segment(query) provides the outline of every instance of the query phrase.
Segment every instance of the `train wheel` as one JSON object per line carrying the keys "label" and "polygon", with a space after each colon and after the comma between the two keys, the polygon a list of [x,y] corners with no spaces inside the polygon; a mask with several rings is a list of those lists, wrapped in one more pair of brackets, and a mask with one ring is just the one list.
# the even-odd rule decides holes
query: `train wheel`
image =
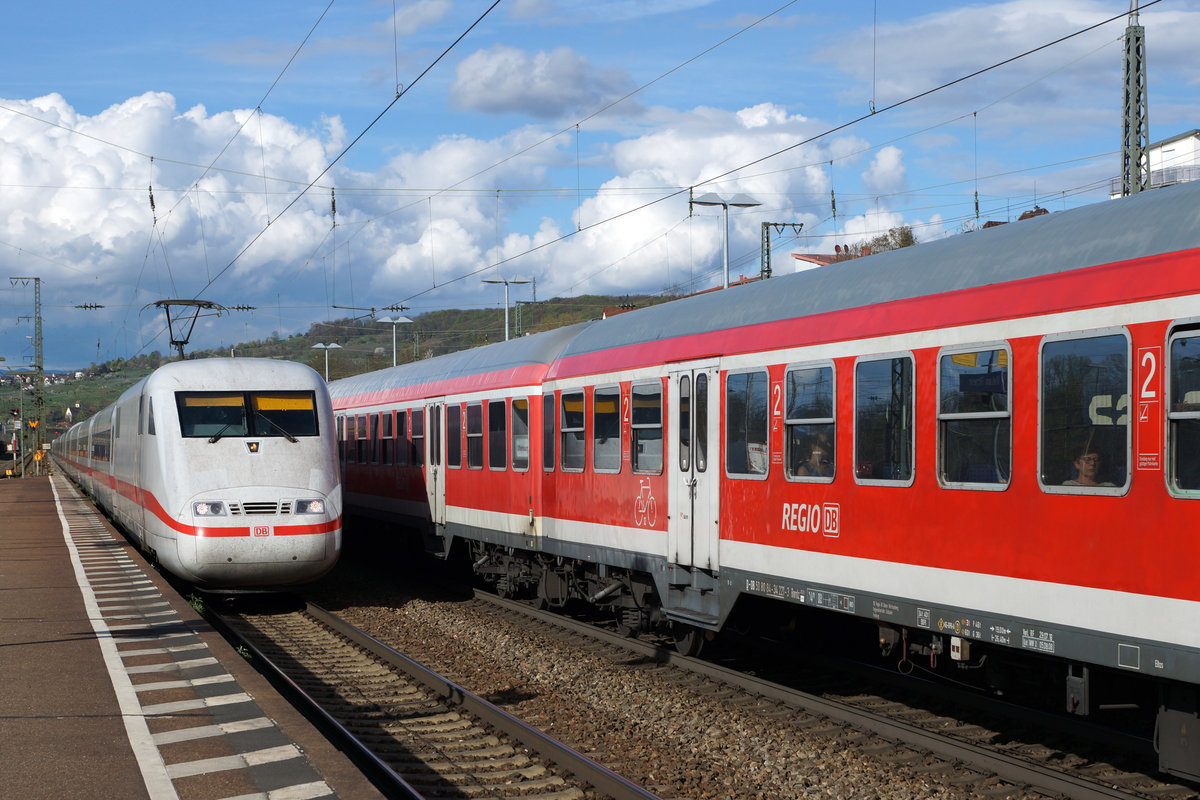
{"label": "train wheel", "polygon": [[699,654],[705,641],[705,631],[690,625],[678,622],[674,622],[672,626],[676,651],[685,656],[695,656]]}

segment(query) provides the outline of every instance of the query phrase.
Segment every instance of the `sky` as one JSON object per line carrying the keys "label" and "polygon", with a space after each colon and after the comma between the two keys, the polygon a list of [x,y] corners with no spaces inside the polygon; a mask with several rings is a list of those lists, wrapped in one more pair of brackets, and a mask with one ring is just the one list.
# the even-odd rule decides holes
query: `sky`
{"label": "sky", "polygon": [[[826,253],[908,224],[921,242],[959,234],[990,220],[1010,220],[1036,205],[1055,211],[1105,200],[1120,169],[1123,39],[1130,4],[1124,0],[1017,0],[972,3],[849,0],[835,4],[749,0],[499,0],[362,0],[165,4],[65,1],[8,7],[0,70],[0,367],[20,368],[33,362],[35,284],[7,279],[40,277],[45,369],[79,369],[113,359],[171,350],[162,300],[202,300],[217,306],[196,320],[188,351],[305,332],[314,323],[401,305],[409,317],[442,308],[503,308],[506,280],[512,303],[589,294],[682,294],[722,285],[723,208],[690,204],[689,197],[745,195],[759,206],[728,208],[729,267],[732,278],[759,273],[763,223],[790,224],[770,229],[773,272],[794,271],[793,252]],[[1194,57],[1200,0],[1159,0],[1139,13],[1146,30],[1150,141],[1200,128],[1200,61]]]}

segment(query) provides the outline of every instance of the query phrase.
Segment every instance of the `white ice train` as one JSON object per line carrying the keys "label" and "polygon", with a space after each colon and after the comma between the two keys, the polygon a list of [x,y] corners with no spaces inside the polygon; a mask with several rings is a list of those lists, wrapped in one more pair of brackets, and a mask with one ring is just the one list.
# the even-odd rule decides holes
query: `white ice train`
{"label": "white ice train", "polygon": [[125,391],[115,402],[55,440],[51,451],[58,466],[96,500],[141,548],[153,556],[167,571],[204,589],[262,589],[315,580],[333,568],[341,549],[342,490],[329,394],[321,377],[306,365],[266,359],[222,358],[175,362],[163,366]]}

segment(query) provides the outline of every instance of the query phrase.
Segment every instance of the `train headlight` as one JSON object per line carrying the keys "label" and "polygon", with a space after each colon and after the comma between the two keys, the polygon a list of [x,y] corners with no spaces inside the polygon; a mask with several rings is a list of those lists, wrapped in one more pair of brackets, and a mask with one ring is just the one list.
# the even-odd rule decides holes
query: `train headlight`
{"label": "train headlight", "polygon": [[325,501],[322,499],[308,499],[295,501],[295,514],[324,514],[326,510]]}
{"label": "train headlight", "polygon": [[226,516],[227,512],[225,504],[221,501],[203,501],[193,503],[193,514],[198,517]]}

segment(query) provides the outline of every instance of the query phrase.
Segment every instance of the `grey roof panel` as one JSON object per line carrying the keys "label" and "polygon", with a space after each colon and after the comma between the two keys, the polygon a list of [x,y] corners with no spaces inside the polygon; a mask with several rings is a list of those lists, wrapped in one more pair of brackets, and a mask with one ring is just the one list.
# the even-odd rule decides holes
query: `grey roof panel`
{"label": "grey roof panel", "polygon": [[591,323],[581,323],[561,328],[402,365],[331,382],[328,388],[334,400],[345,397],[360,397],[401,385],[415,386],[443,380],[487,373],[493,373],[552,363],[566,343]]}

